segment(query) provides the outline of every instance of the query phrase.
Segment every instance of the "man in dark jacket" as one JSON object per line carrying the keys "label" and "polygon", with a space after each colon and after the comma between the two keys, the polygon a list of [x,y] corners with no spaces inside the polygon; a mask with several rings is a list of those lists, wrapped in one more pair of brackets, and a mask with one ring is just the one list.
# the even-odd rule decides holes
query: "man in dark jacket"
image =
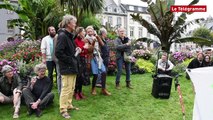
{"label": "man in dark jacket", "polygon": [[77,18],[71,15],[65,15],[63,18],[62,22],[62,26],[65,27],[65,30],[58,33],[58,41],[56,45],[56,47],[55,54],[59,61],[59,64],[60,72],[62,76],[62,87],[60,97],[60,112],[63,117],[67,119],[71,118],[67,111],[69,109],[74,109],[73,105],[72,104],[72,98],[74,91],[75,87],[76,77],[78,73],[79,65],[77,58],[75,54],[76,52],[80,53],[81,51],[81,49],[80,48],[76,48],[74,41],[74,36],[72,32],[74,32],[76,26]]}
{"label": "man in dark jacket", "polygon": [[189,64],[187,68],[191,68],[190,69],[202,67],[204,66],[204,59],[203,61],[204,57],[204,56],[202,52],[200,52],[197,54],[197,58],[193,59]]}
{"label": "man in dark jacket", "polygon": [[131,43],[128,37],[125,37],[125,32],[124,34],[125,30],[122,28],[121,27],[118,31],[119,36],[114,42],[116,50],[116,59],[117,69],[116,82],[115,80],[116,84],[116,88],[119,89],[120,89],[119,82],[120,84],[120,75],[121,77],[123,63],[125,64],[126,76],[126,87],[129,88],[133,88],[130,85],[130,69],[131,65],[130,62],[124,61],[124,52],[128,53],[126,54],[131,54]]}

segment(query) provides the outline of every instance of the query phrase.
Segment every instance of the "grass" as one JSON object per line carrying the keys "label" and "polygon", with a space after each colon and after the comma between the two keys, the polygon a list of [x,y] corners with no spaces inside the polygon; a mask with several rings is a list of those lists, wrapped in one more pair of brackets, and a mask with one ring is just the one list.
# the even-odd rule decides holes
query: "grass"
{"label": "grass", "polygon": [[[125,86],[125,76],[122,76],[121,81],[121,90],[116,90],[114,83],[115,76],[107,76],[107,86],[109,90],[112,94],[112,96],[104,96],[99,94],[95,96],[90,95],[91,86],[84,86],[83,89],[84,92],[87,97],[87,99],[79,101],[73,100],[74,107],[75,105],[81,109],[78,111],[70,111],[71,119],[76,120],[182,120],[182,113],[178,93],[174,88],[174,81],[172,85],[171,95],[169,99],[156,99],[151,95],[152,85],[152,81],[151,74],[144,74],[140,75],[131,75],[132,83],[134,89],[127,89]],[[55,95],[54,104],[49,107],[43,111],[43,115],[39,118],[36,118],[35,115],[29,116],[27,115],[27,111],[24,105],[21,106],[20,116],[19,120],[38,120],[36,119],[43,120],[61,120],[62,118],[59,113],[59,103],[58,101],[59,97],[56,88],[53,91]],[[194,96],[190,80],[186,80],[184,76],[180,78],[179,77],[185,107],[186,119],[191,120],[192,116]],[[12,115],[13,111],[12,105],[0,105],[0,120],[8,120],[12,119]],[[99,88],[97,88],[97,93],[101,92]]]}

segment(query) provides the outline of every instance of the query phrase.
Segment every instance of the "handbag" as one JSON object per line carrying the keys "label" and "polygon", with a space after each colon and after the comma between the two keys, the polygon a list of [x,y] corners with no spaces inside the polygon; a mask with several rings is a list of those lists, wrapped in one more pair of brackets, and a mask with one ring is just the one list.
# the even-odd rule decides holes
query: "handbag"
{"label": "handbag", "polygon": [[124,52],[124,61],[127,62],[131,62],[131,57],[133,57],[126,52]]}

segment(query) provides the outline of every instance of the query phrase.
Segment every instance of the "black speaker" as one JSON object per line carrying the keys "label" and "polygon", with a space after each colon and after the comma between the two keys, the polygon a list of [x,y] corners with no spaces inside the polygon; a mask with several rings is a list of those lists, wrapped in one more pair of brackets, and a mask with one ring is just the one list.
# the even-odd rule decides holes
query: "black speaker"
{"label": "black speaker", "polygon": [[172,77],[168,75],[164,74],[160,74],[153,77],[152,93],[150,94],[154,95],[152,96],[156,98],[169,99],[171,90],[172,82]]}

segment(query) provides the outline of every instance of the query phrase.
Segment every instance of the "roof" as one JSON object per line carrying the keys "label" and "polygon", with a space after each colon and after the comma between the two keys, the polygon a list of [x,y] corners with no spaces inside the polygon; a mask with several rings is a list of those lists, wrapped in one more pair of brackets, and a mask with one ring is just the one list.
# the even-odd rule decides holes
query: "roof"
{"label": "roof", "polygon": [[148,15],[147,7],[140,6],[125,4],[121,4],[121,6],[123,6],[126,10],[126,11],[130,12],[141,13],[147,13]]}

